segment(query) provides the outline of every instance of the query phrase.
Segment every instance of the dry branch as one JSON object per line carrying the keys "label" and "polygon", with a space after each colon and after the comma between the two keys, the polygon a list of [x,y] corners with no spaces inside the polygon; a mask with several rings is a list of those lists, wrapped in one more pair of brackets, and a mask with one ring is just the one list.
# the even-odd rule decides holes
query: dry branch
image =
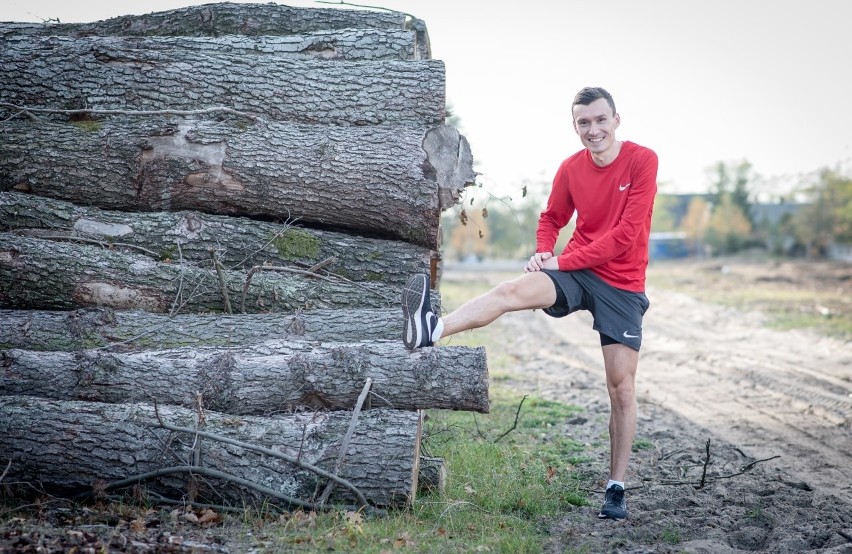
{"label": "dry branch", "polygon": [[[361,393],[357,399],[347,431],[341,443],[333,473],[336,475],[341,469],[349,443],[356,427],[359,416],[370,391],[372,384],[372,379],[368,378],[365,383]],[[319,498],[318,504],[323,505],[327,502],[336,482],[335,480],[329,480]]]}

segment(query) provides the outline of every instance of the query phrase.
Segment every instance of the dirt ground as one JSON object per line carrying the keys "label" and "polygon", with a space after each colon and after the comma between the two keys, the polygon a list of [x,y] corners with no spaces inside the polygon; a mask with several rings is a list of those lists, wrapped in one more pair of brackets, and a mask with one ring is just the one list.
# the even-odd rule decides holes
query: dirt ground
{"label": "dirt ground", "polygon": [[[600,521],[595,517],[603,494],[591,494],[592,506],[575,509],[553,524],[549,552],[676,552],[717,553],[755,551],[778,553],[819,552],[852,552],[852,343],[803,331],[775,331],[764,326],[765,315],[700,302],[688,295],[648,288],[651,307],[646,317],[637,383],[639,402],[638,439],[627,480],[629,517],[625,522]],[[592,446],[607,442],[608,405],[597,333],[591,331],[591,317],[585,312],[557,320],[538,312],[508,314],[495,323],[494,332],[504,334],[507,347],[519,361],[518,374],[508,385],[548,398],[584,407],[585,415],[568,422],[565,433]],[[604,487],[608,465],[606,448],[595,448],[591,474]],[[479,275],[448,274],[447,279],[483,278]],[[760,282],[760,266],[754,266],[750,280]],[[794,289],[804,284],[788,278],[785,283]]]}

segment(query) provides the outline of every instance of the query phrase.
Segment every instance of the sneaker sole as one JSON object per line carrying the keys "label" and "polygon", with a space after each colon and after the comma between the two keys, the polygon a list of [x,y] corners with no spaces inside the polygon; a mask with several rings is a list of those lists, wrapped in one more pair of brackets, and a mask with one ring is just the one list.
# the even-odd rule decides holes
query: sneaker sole
{"label": "sneaker sole", "polygon": [[602,512],[598,514],[598,518],[601,519],[610,519],[617,520],[626,519],[628,515],[624,514],[618,514],[606,513]]}
{"label": "sneaker sole", "polygon": [[425,275],[414,275],[407,283],[402,293],[402,304],[404,320],[403,341],[406,348],[412,350],[417,347],[425,327],[424,305],[428,292],[428,285]]}

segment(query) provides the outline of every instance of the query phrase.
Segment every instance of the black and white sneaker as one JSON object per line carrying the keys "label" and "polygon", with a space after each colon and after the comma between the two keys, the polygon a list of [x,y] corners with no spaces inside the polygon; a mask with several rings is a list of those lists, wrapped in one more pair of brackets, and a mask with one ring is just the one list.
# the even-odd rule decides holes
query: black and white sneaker
{"label": "black and white sneaker", "polygon": [[624,496],[625,491],[620,485],[613,485],[606,490],[605,502],[598,516],[601,519],[614,519],[616,520],[627,518],[626,502]]}
{"label": "black and white sneaker", "polygon": [[424,274],[418,274],[410,278],[402,292],[402,306],[404,319],[403,342],[409,350],[434,345],[431,336],[437,322],[438,318],[431,310],[429,282],[428,276]]}

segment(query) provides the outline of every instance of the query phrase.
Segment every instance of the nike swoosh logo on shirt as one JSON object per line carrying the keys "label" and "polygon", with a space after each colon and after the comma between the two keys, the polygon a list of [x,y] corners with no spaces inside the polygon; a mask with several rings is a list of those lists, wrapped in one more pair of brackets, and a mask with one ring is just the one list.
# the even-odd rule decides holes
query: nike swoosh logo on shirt
{"label": "nike swoosh logo on shirt", "polygon": [[619,191],[622,192],[632,185],[632,183],[626,183],[628,184],[620,185],[619,187]]}
{"label": "nike swoosh logo on shirt", "polygon": [[637,338],[640,336],[638,335],[632,335],[627,333],[629,332],[625,331],[622,335],[626,338]]}

